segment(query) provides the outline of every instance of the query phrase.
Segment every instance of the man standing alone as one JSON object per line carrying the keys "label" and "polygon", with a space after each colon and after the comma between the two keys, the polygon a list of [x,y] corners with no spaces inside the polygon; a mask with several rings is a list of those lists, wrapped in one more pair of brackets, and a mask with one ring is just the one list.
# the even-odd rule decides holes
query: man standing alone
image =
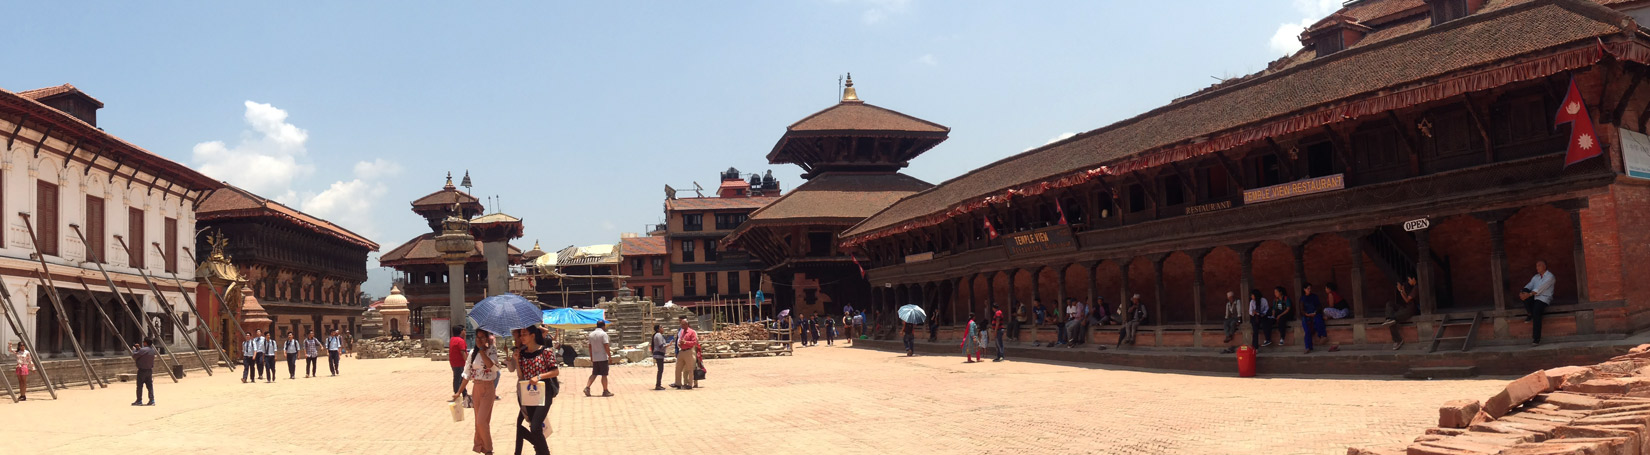
{"label": "man standing alone", "polygon": [[154,394],[153,370],[156,351],[152,346],[154,340],[145,338],[140,346],[133,345],[131,355],[135,362],[138,370],[136,376],[137,387],[136,391],[137,399],[130,405],[135,406],[143,405],[142,401],[144,388],[147,384],[149,400],[147,405],[152,407],[155,403]]}
{"label": "man standing alone", "polygon": [[662,385],[662,376],[667,343],[660,324],[654,324],[654,333],[650,340],[650,347],[651,355],[657,368],[656,375],[656,385],[654,390],[662,390],[666,389]]}
{"label": "man standing alone", "polygon": [[592,372],[583,391],[585,396],[591,396],[591,387],[599,375],[603,388],[602,397],[610,397],[614,395],[608,390],[609,363],[611,356],[611,344],[608,336],[605,331],[606,321],[598,321],[595,329],[588,336],[590,357],[592,362]]}
{"label": "man standing alone", "polygon": [[696,384],[695,372],[697,368],[697,353],[700,347],[697,334],[690,326],[686,316],[680,316],[679,321],[679,329],[676,339],[677,351],[676,374],[676,385],[685,390],[692,389]]}
{"label": "man standing alone", "polygon": [[1556,278],[1548,269],[1544,260],[1538,260],[1535,264],[1536,273],[1519,294],[1528,313],[1526,321],[1532,322],[1533,345],[1538,345],[1541,339],[1542,321],[1546,307],[1551,304],[1556,283]]}
{"label": "man standing alone", "polygon": [[451,331],[451,337],[449,341],[448,351],[449,363],[453,372],[453,385],[455,394],[460,393],[463,379],[463,371],[467,362],[466,356],[468,349],[464,336],[464,328],[453,328]]}

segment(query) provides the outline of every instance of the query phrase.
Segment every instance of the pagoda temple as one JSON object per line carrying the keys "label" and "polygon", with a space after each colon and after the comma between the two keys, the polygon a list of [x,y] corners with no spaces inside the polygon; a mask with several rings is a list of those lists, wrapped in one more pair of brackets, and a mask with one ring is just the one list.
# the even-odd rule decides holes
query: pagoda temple
{"label": "pagoda temple", "polygon": [[[431,318],[443,318],[446,313],[427,314],[424,310],[429,307],[447,308],[448,303],[448,279],[463,279],[465,284],[465,302],[473,304],[488,295],[488,269],[482,240],[476,240],[474,249],[464,268],[464,277],[449,277],[442,255],[437,249],[435,239],[442,231],[441,221],[450,216],[457,216],[467,220],[474,219],[483,213],[484,208],[477,198],[455,187],[449,174],[443,188],[411,202],[413,212],[426,219],[430,230],[381,255],[379,261],[382,266],[394,268],[402,275],[397,278],[406,283],[401,289],[411,313],[407,328],[401,330],[416,338],[428,337],[426,326]],[[509,264],[521,264],[523,254],[519,248],[506,244]]]}
{"label": "pagoda temple", "polygon": [[766,158],[773,164],[795,164],[803,169],[806,182],[780,198],[751,213],[748,220],[721,241],[725,245],[746,249],[766,265],[765,273],[778,284],[775,298],[778,310],[793,308],[800,314],[840,313],[845,304],[863,308],[870,297],[868,284],[853,255],[837,247],[838,234],[906,196],[934,186],[899,172],[909,161],[947,139],[950,128],[895,111],[865,103],[858,96],[850,76],[839,103],[790,125]]}

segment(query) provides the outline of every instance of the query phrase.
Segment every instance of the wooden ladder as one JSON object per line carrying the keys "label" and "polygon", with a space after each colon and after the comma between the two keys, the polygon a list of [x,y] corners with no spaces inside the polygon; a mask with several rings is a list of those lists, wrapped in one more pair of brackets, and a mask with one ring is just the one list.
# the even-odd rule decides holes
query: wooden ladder
{"label": "wooden ladder", "polygon": [[[1440,342],[1461,340],[1461,351],[1467,351],[1470,347],[1477,328],[1482,320],[1482,313],[1475,310],[1470,318],[1450,318],[1446,316],[1440,320],[1434,336],[1429,346],[1428,352],[1436,352]],[[1466,336],[1442,337],[1447,328],[1453,326],[1468,326]]]}

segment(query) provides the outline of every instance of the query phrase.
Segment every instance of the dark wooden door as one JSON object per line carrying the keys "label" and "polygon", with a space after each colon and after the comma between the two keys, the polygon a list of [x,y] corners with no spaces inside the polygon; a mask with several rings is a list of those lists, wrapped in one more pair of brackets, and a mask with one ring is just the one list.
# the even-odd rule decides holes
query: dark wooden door
{"label": "dark wooden door", "polygon": [[37,202],[37,217],[34,221],[37,238],[37,248],[42,254],[55,256],[59,255],[58,242],[58,231],[59,209],[58,186],[44,181],[38,181]]}

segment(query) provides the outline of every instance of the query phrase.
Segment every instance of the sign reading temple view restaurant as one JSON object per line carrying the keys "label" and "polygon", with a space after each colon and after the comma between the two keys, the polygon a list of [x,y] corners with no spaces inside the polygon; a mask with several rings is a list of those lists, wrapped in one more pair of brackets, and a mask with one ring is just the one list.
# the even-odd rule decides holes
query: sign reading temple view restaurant
{"label": "sign reading temple view restaurant", "polygon": [[1344,179],[1344,174],[1337,174],[1327,176],[1297,181],[1244,191],[1244,205],[1277,200],[1297,196],[1343,189],[1345,184]]}
{"label": "sign reading temple view restaurant", "polygon": [[1073,251],[1077,249],[1077,243],[1069,225],[1058,225],[1005,236],[1004,241],[1010,256],[1030,255],[1061,251]]}

